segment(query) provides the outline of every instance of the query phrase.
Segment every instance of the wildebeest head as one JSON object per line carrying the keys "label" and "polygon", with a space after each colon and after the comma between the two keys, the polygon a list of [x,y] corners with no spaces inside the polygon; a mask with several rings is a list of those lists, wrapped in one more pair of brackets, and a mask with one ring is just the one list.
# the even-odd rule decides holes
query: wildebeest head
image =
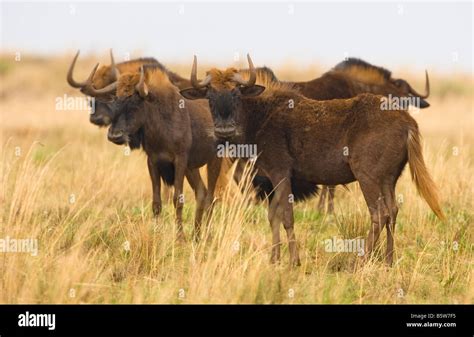
{"label": "wildebeest head", "polygon": [[368,92],[381,95],[402,98],[408,98],[411,105],[421,108],[426,108],[430,106],[426,99],[429,95],[430,91],[429,80],[427,70],[425,73],[425,94],[418,93],[405,79],[393,79],[390,71],[381,67],[377,67],[357,58],[350,58],[335,66],[328,74],[334,72],[341,73],[347,78],[355,83],[359,83],[361,87],[361,92]]}
{"label": "wildebeest head", "polygon": [[67,78],[68,82],[72,87],[77,88],[83,93],[94,98],[91,102],[92,113],[90,115],[90,122],[101,127],[110,125],[115,118],[114,113],[115,109],[113,108],[115,97],[115,87],[112,91],[110,85],[114,86],[120,76],[121,73],[138,73],[141,66],[145,64],[156,64],[162,67],[156,59],[152,58],[141,58],[116,64],[113,55],[112,50],[110,50],[111,65],[96,66],[92,71],[87,80],[83,82],[78,82],[73,79],[73,73],[76,61],[79,55],[79,50],[74,58],[69,69]]}
{"label": "wildebeest head", "polygon": [[141,66],[140,74],[135,74],[129,73],[121,75],[117,82],[108,86],[110,90],[116,90],[117,98],[112,105],[113,109],[114,119],[108,133],[108,139],[115,144],[119,144],[129,143],[132,136],[144,128],[146,114],[146,110],[145,106],[146,102],[153,99],[150,94],[148,81],[159,82],[163,81],[171,85],[167,76],[156,66],[151,65]]}
{"label": "wildebeest head", "polygon": [[195,55],[191,76],[191,80],[192,88],[185,89],[180,91],[181,95],[188,99],[199,99],[204,98],[208,100],[214,124],[214,132],[217,138],[222,139],[230,139],[238,134],[238,130],[237,126],[242,114],[242,98],[249,97],[258,96],[265,90],[264,86],[255,84],[257,77],[256,71],[249,55],[247,55],[249,66],[249,80],[244,80],[239,72],[234,68],[229,68],[223,71],[216,69],[211,69],[204,80],[198,82],[197,75],[197,60]]}
{"label": "wildebeest head", "polygon": [[111,61],[111,66],[99,66],[99,63],[94,67],[86,81],[82,82],[78,82],[73,78],[73,74],[76,62],[79,55],[79,50],[73,60],[68,71],[67,80],[72,87],[80,89],[81,92],[88,96],[94,97],[95,99],[91,101],[91,107],[90,122],[99,126],[108,126],[113,120],[112,110],[110,104],[113,100],[115,94],[101,94],[99,90],[116,81],[120,74],[118,68],[116,67],[112,51],[110,51]]}
{"label": "wildebeest head", "polygon": [[416,91],[412,88],[408,82],[402,79],[392,79],[389,83],[391,84],[384,88],[388,90],[384,93],[380,93],[386,96],[390,95],[397,97],[404,97],[415,98],[413,105],[419,105],[416,107],[422,108],[426,108],[431,105],[424,99],[428,98],[430,91],[428,74],[426,70],[425,74],[426,78],[425,87],[425,93],[421,94]]}

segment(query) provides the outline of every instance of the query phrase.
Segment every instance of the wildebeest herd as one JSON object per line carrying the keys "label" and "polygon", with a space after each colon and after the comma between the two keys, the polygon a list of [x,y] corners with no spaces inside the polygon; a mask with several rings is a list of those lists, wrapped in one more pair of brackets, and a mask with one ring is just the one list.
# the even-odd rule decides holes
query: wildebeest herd
{"label": "wildebeest herd", "polygon": [[[317,185],[324,185],[319,204],[321,211],[328,197],[328,213],[333,211],[334,186],[358,181],[368,207],[372,224],[365,246],[365,258],[369,257],[384,226],[387,232],[386,263],[393,264],[394,243],[393,238],[398,210],[395,194],[396,183],[407,162],[416,188],[439,219],[445,219],[439,202],[437,189],[424,163],[420,135],[416,121],[411,117],[406,108],[384,108],[381,102],[385,99],[406,99],[418,108],[428,108],[429,80],[426,72],[425,94],[418,93],[404,79],[394,79],[389,71],[358,59],[346,59],[318,78],[307,82],[281,82],[270,68],[255,66],[248,55],[249,69],[210,69],[203,80],[197,79],[197,60],[195,56],[189,81],[169,70],[153,58],[141,58],[116,64],[111,51],[111,65],[101,67],[97,64],[84,82],[78,82],[72,77],[79,51],[71,63],[67,76],[68,83],[86,95],[94,97],[90,122],[99,126],[109,126],[108,139],[115,144],[128,144],[131,149],[143,148],[147,155],[147,164],[152,183],[153,198],[152,209],[157,217],[161,211],[161,181],[174,187],[173,200],[179,237],[184,238],[182,214],[183,206],[183,185],[185,176],[195,194],[196,202],[194,239],[199,240],[204,213],[211,213],[216,183],[220,174],[223,159],[216,152],[218,144],[226,143],[256,146],[259,155],[255,158],[253,184],[257,195],[269,202],[268,218],[272,232],[272,247],[271,262],[280,260],[280,226],[282,222],[288,237],[291,266],[300,264],[297,242],[294,229],[293,202],[305,199],[317,193]],[[250,158],[239,158],[234,177],[237,181],[241,178],[244,162]],[[199,169],[207,164],[207,188],[202,180]]]}

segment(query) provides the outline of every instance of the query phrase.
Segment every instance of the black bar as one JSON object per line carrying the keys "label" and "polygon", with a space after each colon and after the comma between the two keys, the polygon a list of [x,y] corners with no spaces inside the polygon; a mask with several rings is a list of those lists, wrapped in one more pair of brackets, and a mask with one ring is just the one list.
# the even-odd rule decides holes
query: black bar
{"label": "black bar", "polygon": [[[273,336],[415,336],[473,336],[474,330],[473,320],[474,314],[473,307],[465,305],[237,305],[224,306],[220,305],[2,305],[0,309],[0,337],[15,336],[204,336]],[[37,327],[19,327],[20,316],[26,323],[26,318],[32,319],[32,314],[55,314],[55,330],[49,330],[47,326]],[[407,323],[450,324],[456,323],[456,327],[407,327]]]}

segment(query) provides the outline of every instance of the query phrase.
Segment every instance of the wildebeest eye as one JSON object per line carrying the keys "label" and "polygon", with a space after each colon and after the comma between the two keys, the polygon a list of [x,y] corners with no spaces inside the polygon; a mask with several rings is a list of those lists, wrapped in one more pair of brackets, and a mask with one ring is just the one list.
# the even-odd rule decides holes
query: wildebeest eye
{"label": "wildebeest eye", "polygon": [[115,97],[113,96],[109,96],[111,97],[107,97],[100,99],[105,103],[110,104],[114,103],[115,99]]}
{"label": "wildebeest eye", "polygon": [[401,80],[395,80],[394,84],[398,87],[401,87],[403,85],[403,81]]}
{"label": "wildebeest eye", "polygon": [[215,89],[213,87],[209,86],[208,86],[206,91],[206,95],[205,96],[207,100],[208,98],[208,100],[214,97],[216,93]]}
{"label": "wildebeest eye", "polygon": [[231,90],[231,92],[232,96],[237,97],[241,95],[241,90],[239,89],[243,86],[240,86],[240,85],[236,87]]}

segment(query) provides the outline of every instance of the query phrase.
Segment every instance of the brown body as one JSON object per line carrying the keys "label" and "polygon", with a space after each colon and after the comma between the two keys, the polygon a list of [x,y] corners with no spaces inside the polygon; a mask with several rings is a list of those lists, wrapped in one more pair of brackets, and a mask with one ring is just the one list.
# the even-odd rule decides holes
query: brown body
{"label": "brown body", "polygon": [[[373,225],[367,240],[367,253],[371,252],[383,227],[387,227],[387,248],[386,257],[389,264],[393,261],[393,232],[398,211],[395,195],[395,185],[409,157],[409,147],[417,146],[419,136],[417,124],[406,111],[380,111],[380,96],[361,95],[353,99],[316,102],[283,93],[276,93],[269,97],[243,100],[243,111],[256,111],[256,113],[247,113],[242,122],[245,137],[241,140],[246,143],[256,143],[261,155],[257,160],[256,166],[270,178],[274,186],[278,186],[275,198],[270,206],[270,220],[273,230],[275,247],[273,253],[274,260],[279,259],[279,222],[283,222],[290,241],[294,240],[292,204],[288,202],[288,195],[291,191],[287,182],[292,174],[305,180],[325,185],[346,184],[357,180],[365,197]],[[423,196],[436,201],[430,204],[437,215],[441,214],[433,189],[434,185],[427,186],[430,193]],[[297,108],[290,113],[283,107],[289,99],[294,99]],[[298,263],[296,247],[292,248],[292,261]],[[424,163],[421,168],[423,176],[427,175]],[[263,127],[258,132],[255,126]]]}
{"label": "brown body", "polygon": [[[335,67],[318,78],[309,81],[301,82],[286,82],[300,93],[306,97],[317,100],[329,100],[345,98],[351,98],[363,93],[370,93],[399,98],[405,98],[409,97],[418,99],[419,108],[426,108],[430,106],[425,100],[429,94],[429,86],[428,77],[426,77],[426,93],[422,95],[415,91],[405,80],[392,78],[391,72],[383,68],[372,65],[362,60],[354,58],[350,58],[335,66]],[[318,208],[322,211],[325,207],[325,199],[328,198],[328,213],[333,212],[334,206],[334,200],[335,186],[324,186],[321,192]],[[261,68],[257,70],[257,84],[260,78],[264,78],[263,82],[270,83],[278,81],[272,70],[267,68]],[[272,184],[266,183],[262,177],[259,177],[260,184],[259,188],[264,194],[269,195],[273,189]],[[248,70],[244,73],[244,77],[248,77]],[[294,193],[299,193],[293,188]]]}
{"label": "brown body", "polygon": [[[160,182],[159,176],[166,176],[165,180],[174,185],[174,202],[179,235],[184,238],[182,223],[183,195],[183,184],[185,175],[196,195],[195,238],[199,238],[201,221],[204,211],[212,204],[214,191],[220,168],[220,160],[216,157],[215,144],[215,139],[212,133],[213,123],[206,101],[196,102],[184,100],[179,93],[179,89],[171,83],[166,73],[156,66],[145,66],[142,78],[135,74],[122,75],[118,80],[116,110],[116,118],[110,128],[108,138],[113,142],[119,144],[125,143],[130,135],[142,130],[142,146],[147,155],[153,190],[153,209],[156,215],[161,211]],[[208,164],[208,189],[207,191],[199,173],[199,168]]]}
{"label": "brown body", "polygon": [[[95,97],[93,109],[94,113],[90,115],[90,122],[99,126],[109,126],[116,118],[113,103],[117,99],[116,90],[108,90],[107,87],[116,83],[119,77],[126,74],[139,74],[142,66],[147,65],[152,65],[158,68],[164,72],[172,84],[179,87],[186,87],[190,85],[188,80],[181,77],[175,73],[168,70],[154,58],[142,58],[119,63],[115,64],[114,58],[111,51],[111,64],[106,66],[97,67],[93,69],[89,77],[85,82],[79,83],[73,79],[73,70],[79,54],[78,51],[68,71],[68,81],[71,86],[81,89],[84,94]],[[155,160],[156,154],[148,157],[147,164],[152,183],[153,197],[153,211],[155,215],[159,215],[162,207],[161,200],[161,178],[167,184],[174,185],[175,175],[173,160]],[[136,132],[127,134],[126,142],[133,149],[139,148],[143,145],[147,147],[146,153],[153,153],[152,149],[155,143],[147,139],[144,144],[144,128],[140,128]],[[200,206],[204,207],[204,202],[210,203],[210,200],[204,200],[206,196],[206,191],[199,176],[193,171],[188,178],[193,187],[196,192],[197,202]],[[120,144],[125,143],[125,140],[116,139],[116,142]],[[196,221],[200,220],[200,215],[196,213]],[[152,135],[153,131],[147,130],[147,135]],[[161,155],[165,157],[170,157],[169,154]],[[164,152],[171,152],[167,148]],[[203,162],[202,157],[197,160]],[[99,91],[105,88],[105,92]],[[169,137],[165,139],[173,139]],[[186,144],[185,140],[182,144]],[[196,135],[200,137],[203,135]]]}
{"label": "brown body", "polygon": [[[225,71],[211,70],[204,82],[198,83],[193,72],[192,79],[194,88],[182,90],[183,97],[194,98],[205,97],[209,100],[217,137],[241,144],[256,144],[260,154],[256,162],[257,169],[267,175],[275,188],[275,195],[269,205],[269,220],[273,235],[272,262],[280,259],[280,223],[284,225],[289,240],[290,260],[291,264],[300,264],[293,223],[293,204],[289,197],[292,192],[290,180],[292,176],[319,184],[334,185],[358,181],[365,198],[371,216],[372,226],[367,239],[365,254],[369,256],[383,228],[387,228],[387,244],[386,259],[390,265],[393,260],[393,234],[398,210],[395,198],[395,185],[408,160],[417,188],[439,218],[444,218],[439,205],[436,188],[427,170],[423,160],[416,121],[405,110],[389,111],[381,110],[381,96],[363,94],[351,99],[326,101],[317,101],[306,98],[285,84],[274,84],[267,88],[255,84],[256,75],[245,82],[236,70],[229,69]],[[294,102],[294,108],[287,106],[290,100]],[[254,66],[249,57],[250,69]],[[227,104],[215,104],[225,100]]]}

